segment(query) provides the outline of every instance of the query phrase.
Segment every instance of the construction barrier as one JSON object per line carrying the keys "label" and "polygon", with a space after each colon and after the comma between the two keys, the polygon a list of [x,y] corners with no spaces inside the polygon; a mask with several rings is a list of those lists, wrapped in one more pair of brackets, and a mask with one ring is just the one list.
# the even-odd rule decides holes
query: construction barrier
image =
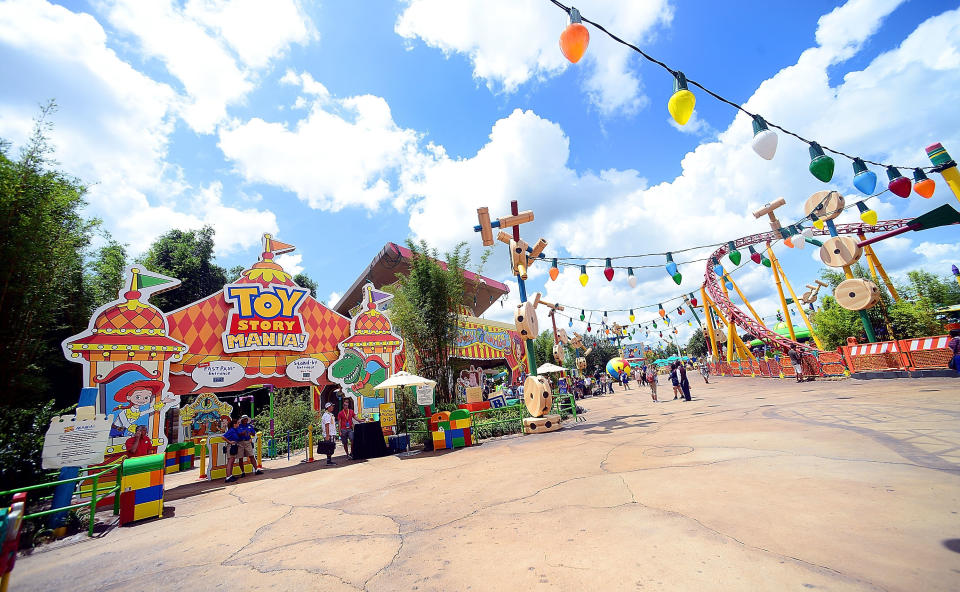
{"label": "construction barrier", "polygon": [[[762,377],[770,377],[774,376],[771,371],[770,362],[766,360],[758,361],[760,368],[760,373]],[[779,377],[779,372],[777,372],[776,377]]]}
{"label": "construction barrier", "polygon": [[889,341],[841,347],[846,361],[848,366],[854,372],[889,370],[904,370],[904,365],[900,350],[896,341]]}
{"label": "construction barrier", "polygon": [[900,340],[899,345],[903,360],[909,369],[919,369],[948,368],[948,363],[953,354],[947,346],[950,337],[946,336],[940,336]]}
{"label": "construction barrier", "polygon": [[779,366],[780,373],[783,377],[788,378],[796,378],[796,373],[792,365],[789,361],[789,357],[784,357],[774,363]]}
{"label": "construction barrier", "polygon": [[818,353],[819,371],[822,376],[842,376],[849,373],[844,363],[843,357],[840,353],[831,351],[822,351]]}

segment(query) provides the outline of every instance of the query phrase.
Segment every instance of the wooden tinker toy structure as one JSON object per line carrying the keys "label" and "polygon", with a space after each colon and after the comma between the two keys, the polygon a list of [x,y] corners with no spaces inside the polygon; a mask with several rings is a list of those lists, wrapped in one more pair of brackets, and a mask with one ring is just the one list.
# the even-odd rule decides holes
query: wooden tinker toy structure
{"label": "wooden tinker toy structure", "polygon": [[525,282],[531,262],[544,257],[543,252],[548,242],[541,237],[532,247],[521,238],[519,225],[534,221],[534,214],[530,210],[519,212],[517,200],[511,200],[511,216],[492,220],[487,207],[482,207],[477,210],[479,224],[474,227],[474,232],[480,232],[483,246],[492,246],[494,242],[493,228],[511,228],[511,234],[501,230],[495,238],[509,246],[510,263],[512,271],[517,278],[520,301],[515,312],[515,322],[517,331],[524,339],[527,356],[528,375],[523,384],[524,403],[532,418],[524,421],[525,430],[529,433],[553,431],[560,428],[560,415],[547,414],[553,407],[553,398],[550,383],[545,377],[537,375],[536,361],[533,339],[537,336],[539,327],[535,308],[540,302],[540,294],[536,293],[532,301],[527,300]]}

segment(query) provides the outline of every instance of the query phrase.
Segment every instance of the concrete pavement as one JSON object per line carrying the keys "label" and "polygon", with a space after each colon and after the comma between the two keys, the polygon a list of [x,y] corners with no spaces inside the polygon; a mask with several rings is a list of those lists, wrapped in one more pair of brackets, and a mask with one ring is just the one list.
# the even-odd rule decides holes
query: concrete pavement
{"label": "concrete pavement", "polygon": [[468,449],[350,462],[289,466],[231,484],[194,482],[195,474],[169,476],[165,517],[21,557],[13,574],[11,590],[530,590],[957,590],[960,584],[960,383],[954,379],[794,382],[788,380],[715,378],[709,386],[691,375],[695,401],[652,403],[645,388],[583,401],[586,421],[549,434],[505,438]]}

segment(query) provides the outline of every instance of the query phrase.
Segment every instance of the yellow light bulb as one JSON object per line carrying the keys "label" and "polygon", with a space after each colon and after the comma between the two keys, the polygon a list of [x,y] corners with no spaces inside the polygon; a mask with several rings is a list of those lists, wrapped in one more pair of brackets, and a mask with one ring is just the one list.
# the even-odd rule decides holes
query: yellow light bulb
{"label": "yellow light bulb", "polygon": [[675,76],[674,85],[674,92],[668,102],[668,110],[675,121],[680,125],[684,125],[688,122],[692,115],[695,107],[696,98],[694,94],[687,89],[687,83],[685,77],[682,72],[677,72]]}
{"label": "yellow light bulb", "polygon": [[582,286],[585,287],[589,279],[589,278],[586,272],[585,265],[581,265],[581,272],[579,276],[579,280]]}
{"label": "yellow light bulb", "polygon": [[823,221],[818,219],[819,220],[817,220],[813,222],[813,226],[817,228],[818,230],[822,230],[824,227],[824,223]]}

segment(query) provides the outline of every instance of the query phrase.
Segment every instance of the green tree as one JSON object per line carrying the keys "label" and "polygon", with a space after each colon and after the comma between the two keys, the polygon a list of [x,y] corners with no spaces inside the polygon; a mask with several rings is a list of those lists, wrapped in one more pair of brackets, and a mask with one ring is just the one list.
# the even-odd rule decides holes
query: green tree
{"label": "green tree", "polygon": [[0,358],[0,405],[23,404],[49,399],[55,392],[61,392],[68,401],[75,400],[80,372],[62,356],[59,342],[86,326],[90,304],[84,281],[84,259],[98,221],[85,219],[81,214],[86,189],[78,180],[57,169],[50,157],[53,149],[47,139],[56,105],[51,102],[42,108],[32,135],[16,159],[10,158],[10,143],[0,140],[0,219],[4,220],[0,234],[0,341],[3,345],[3,354]]}
{"label": "green tree", "polygon": [[708,350],[706,337],[702,328],[698,328],[692,334],[686,346],[687,355],[699,358],[706,355]]}
{"label": "green tree", "polygon": [[407,245],[412,252],[409,273],[399,278],[390,312],[390,319],[404,339],[408,352],[412,353],[418,374],[437,381],[435,396],[438,403],[452,402],[453,390],[447,379],[450,367],[449,354],[458,332],[457,324],[458,314],[464,298],[464,270],[470,261],[470,252],[465,243],[458,244],[452,252],[445,253],[446,269],[439,264],[439,252],[424,241],[418,243],[408,240]]}
{"label": "green tree", "polygon": [[235,265],[228,270],[226,275],[228,282],[233,282],[241,277],[242,273],[247,268],[243,265]]}
{"label": "green tree", "polygon": [[128,256],[125,245],[119,243],[107,234],[106,237],[107,243],[95,252],[94,258],[87,264],[87,282],[93,307],[96,308],[117,298],[122,286],[124,275],[124,268],[127,264]]}
{"label": "green tree", "polygon": [[151,298],[151,302],[165,312],[177,309],[221,290],[227,282],[226,270],[213,262],[214,230],[210,225],[198,230],[185,231],[174,229],[159,237],[137,262],[149,269],[178,279],[182,282],[176,289],[158,294]]}
{"label": "green tree", "polygon": [[536,366],[538,367],[546,363],[554,363],[553,356],[553,351],[554,339],[552,331],[547,330],[540,333],[534,341],[534,350],[536,357]]}
{"label": "green tree", "polygon": [[907,284],[898,286],[901,297],[912,300],[923,298],[928,302],[931,308],[938,309],[960,303],[960,284],[951,276],[945,276],[941,277],[923,270],[914,270],[907,273]]}
{"label": "green tree", "polygon": [[312,297],[316,298],[318,284],[306,274],[302,272],[293,277],[293,281],[298,285],[305,288],[308,288]]}
{"label": "green tree", "polygon": [[897,339],[904,339],[942,334],[944,330],[943,325],[935,319],[934,308],[926,297],[921,297],[914,301],[901,300],[892,304],[888,310],[891,327]]}
{"label": "green tree", "polygon": [[586,347],[593,349],[587,356],[587,371],[590,372],[595,368],[604,369],[609,360],[620,355],[615,345],[608,340],[591,334],[584,335],[583,341]]}

